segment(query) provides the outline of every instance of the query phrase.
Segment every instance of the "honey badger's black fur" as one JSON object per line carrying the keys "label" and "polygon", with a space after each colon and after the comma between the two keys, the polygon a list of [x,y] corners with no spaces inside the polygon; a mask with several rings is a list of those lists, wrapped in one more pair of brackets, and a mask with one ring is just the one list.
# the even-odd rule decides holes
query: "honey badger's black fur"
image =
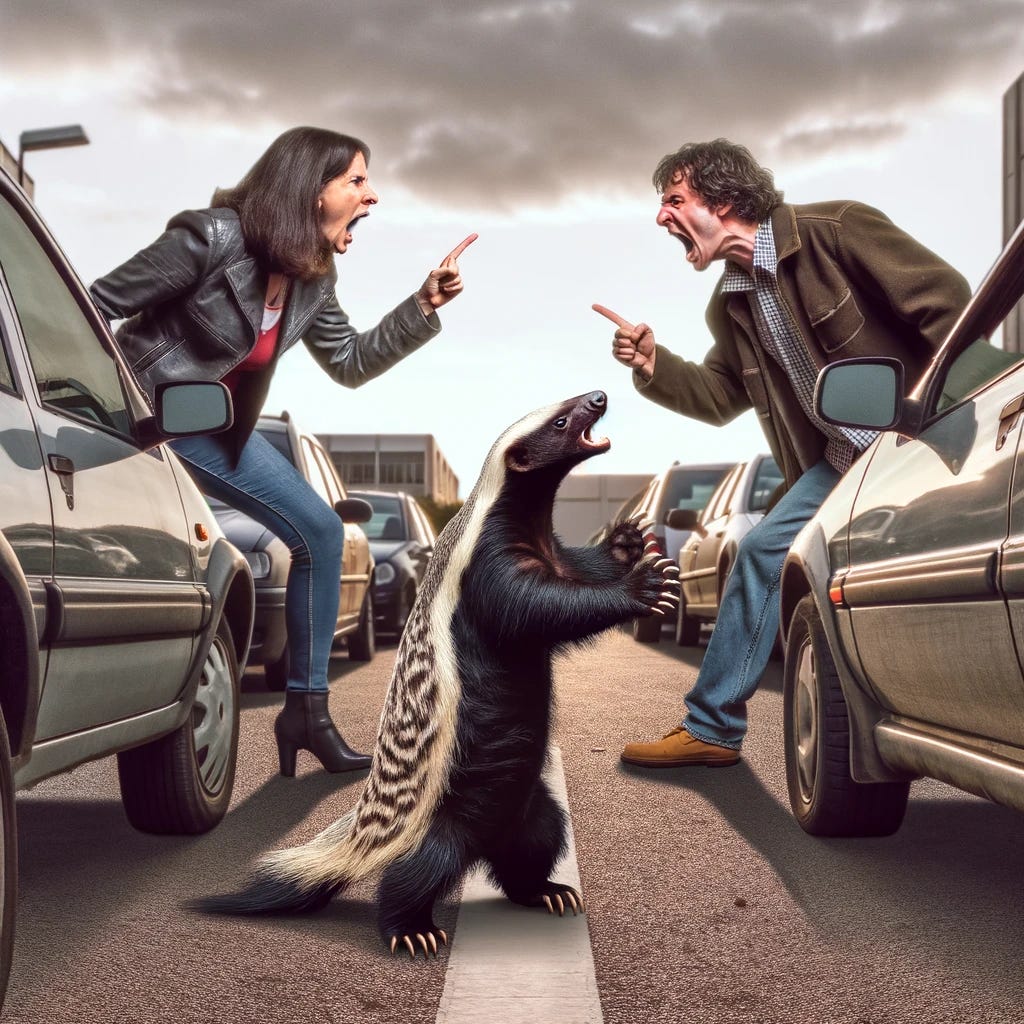
{"label": "honey badger's black fur", "polygon": [[607,440],[591,441],[590,429],[606,409],[605,395],[596,391],[530,415],[508,429],[493,446],[472,494],[441,536],[399,649],[369,778],[355,809],[303,847],[277,853],[263,861],[246,891],[201,902],[203,908],[240,914],[315,909],[356,878],[382,870],[378,896],[380,930],[393,949],[399,940],[414,954],[416,940],[425,953],[447,938],[432,922],[432,906],[481,860],[510,900],[528,905],[581,907],[577,893],[549,877],[567,842],[564,815],[542,779],[552,708],[551,654],[625,620],[673,607],[676,569],[668,560],[645,554],[637,521],[620,522],[600,546],[565,548],[552,532],[552,508],[557,488],[571,467],[608,448]]}

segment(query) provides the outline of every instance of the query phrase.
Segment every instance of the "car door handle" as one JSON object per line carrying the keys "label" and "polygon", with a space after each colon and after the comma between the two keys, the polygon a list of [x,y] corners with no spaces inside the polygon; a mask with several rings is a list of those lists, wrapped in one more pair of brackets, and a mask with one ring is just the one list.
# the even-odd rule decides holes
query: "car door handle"
{"label": "car door handle", "polygon": [[1010,433],[1016,425],[1024,408],[1024,395],[1020,395],[1006,404],[1000,413],[1000,417],[995,450],[999,451],[1004,445]]}
{"label": "car door handle", "polygon": [[74,491],[73,476],[75,471],[74,462],[70,458],[57,454],[50,454],[48,460],[51,471],[57,475],[63,492],[66,498],[68,510],[74,510]]}

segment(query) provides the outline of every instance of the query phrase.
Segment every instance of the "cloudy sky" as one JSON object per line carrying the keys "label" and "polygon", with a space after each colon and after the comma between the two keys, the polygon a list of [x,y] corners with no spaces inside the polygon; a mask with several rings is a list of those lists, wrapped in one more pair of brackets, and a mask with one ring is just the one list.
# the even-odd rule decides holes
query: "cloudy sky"
{"label": "cloudy sky", "polygon": [[0,139],[13,151],[22,130],[80,122],[92,140],[89,147],[27,154],[38,205],[86,282],[101,275],[153,239],[178,209],[206,206],[214,187],[234,184],[279,131],[300,123],[330,127],[362,137],[372,148],[371,179],[382,200],[339,262],[341,303],[357,325],[367,326],[417,287],[431,266],[471,230],[481,237],[461,258],[466,293],[442,311],[443,334],[389,373],[354,393],[341,389],[319,371],[300,346],[282,361],[267,411],[287,410],[316,432],[434,433],[468,494],[489,445],[505,426],[538,406],[597,388],[608,391],[611,452],[585,465],[589,472],[655,472],[671,462],[741,458],[765,446],[751,413],[718,430],[674,416],[641,399],[609,352],[613,327],[589,309],[596,301],[653,326],[659,341],[695,360],[709,347],[702,314],[719,269],[697,275],[654,221],[658,202],[649,177],[659,158],[686,141],[725,136],[748,145],[793,202],[853,197],[876,205],[978,283],[1001,247],[1002,97],[1024,68],[1024,0],[637,0],[629,4],[592,0],[463,0],[350,2],[346,0],[95,0],[4,0],[0,6]]}

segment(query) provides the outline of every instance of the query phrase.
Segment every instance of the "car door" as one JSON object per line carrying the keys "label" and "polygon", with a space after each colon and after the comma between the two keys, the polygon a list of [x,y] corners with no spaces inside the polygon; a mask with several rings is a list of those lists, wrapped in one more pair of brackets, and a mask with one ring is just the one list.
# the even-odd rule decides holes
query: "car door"
{"label": "car door", "polygon": [[[1020,420],[1005,416],[1006,408],[1024,403],[1024,369],[1005,369],[1014,358],[980,341],[965,354],[983,354],[994,370],[992,377],[961,400],[954,385],[918,438],[910,440],[889,432],[877,441],[853,509],[849,539],[850,568],[842,587],[863,669],[884,704],[910,718],[1018,745],[1024,743],[1024,687],[1010,620],[1021,621],[1020,599],[1015,600],[1011,617],[999,580],[1017,580],[1017,595],[1024,594],[1020,584],[1024,530],[1017,503],[1015,526],[1007,520],[1010,497],[1021,493]],[[942,372],[953,384],[963,357]]]}
{"label": "car door", "polygon": [[182,503],[174,476],[162,450],[141,451],[133,436],[133,423],[106,327],[60,252],[24,202],[0,194],[0,266],[13,329],[16,358],[25,372],[25,400],[36,426],[54,528],[52,575],[45,583],[47,614],[45,638],[49,651],[37,727],[37,740],[60,736],[171,704],[182,688],[195,639],[207,611],[204,595],[196,584]]}

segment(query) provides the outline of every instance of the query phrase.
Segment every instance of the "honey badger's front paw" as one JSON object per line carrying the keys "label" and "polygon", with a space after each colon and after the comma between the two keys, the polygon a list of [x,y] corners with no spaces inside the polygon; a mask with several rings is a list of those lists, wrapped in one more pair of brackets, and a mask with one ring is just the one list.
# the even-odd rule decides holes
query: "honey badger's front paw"
{"label": "honey badger's front paw", "polygon": [[617,523],[613,526],[608,535],[605,542],[612,558],[617,562],[625,566],[632,566],[640,560],[644,553],[644,540],[640,517],[637,516]]}
{"label": "honey badger's front paw", "polygon": [[678,605],[680,588],[678,566],[670,559],[661,557],[655,550],[646,554],[632,569],[629,576],[629,583],[632,596],[644,607],[636,613],[642,615],[654,614],[663,616],[675,612]]}
{"label": "honey badger's front paw", "polygon": [[573,887],[559,882],[548,881],[543,884],[538,892],[526,898],[516,901],[528,906],[545,907],[548,913],[564,916],[568,910],[575,916],[584,912],[584,904],[581,896]]}

